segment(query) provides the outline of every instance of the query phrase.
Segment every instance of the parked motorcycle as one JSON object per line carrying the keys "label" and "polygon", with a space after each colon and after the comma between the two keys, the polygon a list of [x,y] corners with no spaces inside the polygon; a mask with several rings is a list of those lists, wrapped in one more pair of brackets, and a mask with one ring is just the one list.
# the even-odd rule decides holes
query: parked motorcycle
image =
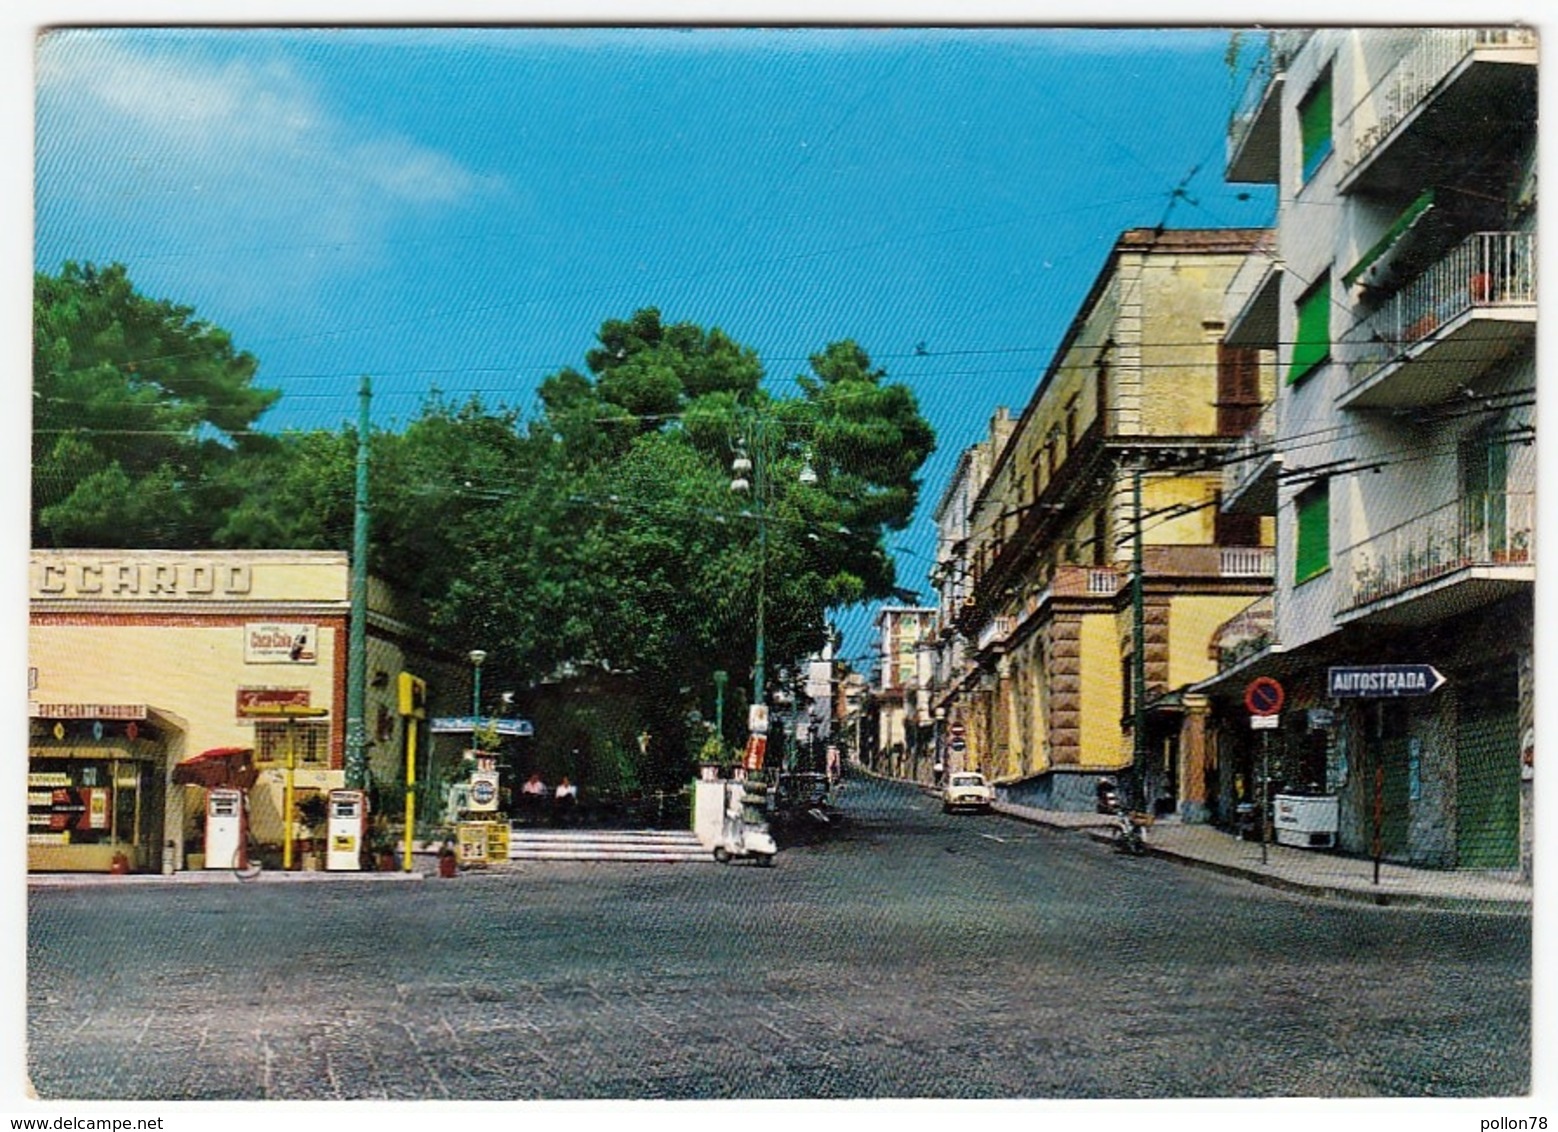
{"label": "parked motorcycle", "polygon": [[1112,779],[1099,779],[1096,788],[1096,811],[1115,818],[1114,843],[1116,850],[1135,856],[1143,856],[1146,851],[1144,828],[1147,823],[1146,815],[1135,813],[1122,803],[1116,784]]}

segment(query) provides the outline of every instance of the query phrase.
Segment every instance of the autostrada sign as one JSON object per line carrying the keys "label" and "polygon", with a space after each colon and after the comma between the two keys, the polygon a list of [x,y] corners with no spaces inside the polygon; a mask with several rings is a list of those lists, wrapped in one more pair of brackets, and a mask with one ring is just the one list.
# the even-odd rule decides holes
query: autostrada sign
{"label": "autostrada sign", "polygon": [[1431,665],[1421,664],[1332,667],[1328,669],[1328,692],[1332,698],[1380,698],[1429,695],[1446,683],[1446,677]]}

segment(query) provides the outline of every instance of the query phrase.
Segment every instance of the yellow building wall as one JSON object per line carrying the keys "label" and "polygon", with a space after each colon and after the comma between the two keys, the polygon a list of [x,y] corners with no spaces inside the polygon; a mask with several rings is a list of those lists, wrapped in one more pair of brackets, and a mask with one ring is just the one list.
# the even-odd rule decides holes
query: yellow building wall
{"label": "yellow building wall", "polygon": [[[1143,541],[1145,545],[1208,545],[1214,543],[1215,525],[1215,510],[1211,505],[1219,483],[1200,476],[1161,476],[1144,477],[1142,488],[1143,506]],[[1162,512],[1180,505],[1196,508],[1183,514],[1168,517]]]}
{"label": "yellow building wall", "polygon": [[240,686],[308,689],[311,706],[333,709],[333,682],[338,645],[336,631],[321,625],[314,664],[246,664],[242,623],[210,627],[139,625],[32,625],[29,634],[29,664],[38,670],[38,684],[29,697],[38,703],[141,703],[175,714],[203,747],[253,746],[254,722],[237,719],[236,691]]}
{"label": "yellow building wall", "polygon": [[1080,632],[1081,678],[1080,714],[1081,722],[1081,765],[1089,767],[1114,768],[1129,762],[1129,751],[1121,729],[1123,707],[1121,677],[1122,667],[1114,616],[1110,614],[1084,615]]}
{"label": "yellow building wall", "polygon": [[[181,730],[164,735],[168,763],[175,763],[220,746],[255,747],[255,723],[237,718],[236,689],[269,687],[308,690],[310,705],[338,712],[333,696],[337,650],[346,647],[342,635],[321,623],[314,664],[246,664],[243,624],[232,623],[213,627],[141,625],[33,625],[29,633],[29,664],[39,675],[30,699],[38,703],[107,704],[146,704],[176,723]],[[260,840],[280,839],[285,774],[279,769],[263,771],[250,794],[252,827]],[[294,772],[294,789],[328,789],[344,786],[344,772],[310,768]],[[192,833],[205,794],[198,788],[171,789],[169,805],[176,806],[182,793],[185,835]]]}
{"label": "yellow building wall", "polygon": [[1217,663],[1210,655],[1209,645],[1215,630],[1255,600],[1248,594],[1230,595],[1184,595],[1171,598],[1169,617],[1169,688],[1178,689],[1216,675]]}
{"label": "yellow building wall", "polygon": [[[1216,433],[1217,338],[1220,334],[1224,292],[1243,257],[1190,255],[1168,257],[1161,254],[1150,256],[1142,271],[1145,304],[1141,338],[1142,384],[1141,420],[1144,433],[1166,436]],[[1206,329],[1209,322],[1218,324],[1215,332]]]}

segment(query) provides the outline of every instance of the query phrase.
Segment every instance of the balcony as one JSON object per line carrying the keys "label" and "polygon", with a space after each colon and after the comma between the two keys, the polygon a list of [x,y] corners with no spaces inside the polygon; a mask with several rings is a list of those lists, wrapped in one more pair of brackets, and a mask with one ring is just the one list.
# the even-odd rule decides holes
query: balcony
{"label": "balcony", "polygon": [[991,618],[979,632],[976,642],[976,651],[983,653],[1004,644],[1015,628],[1016,620],[1013,616],[1002,615]]}
{"label": "balcony", "polygon": [[1341,354],[1348,367],[1350,387],[1336,400],[1341,408],[1409,408],[1437,404],[1459,393],[1483,370],[1534,336],[1536,319],[1535,235],[1517,232],[1481,232],[1471,236],[1386,301],[1343,338]]}
{"label": "balcony", "polygon": [[1228,325],[1224,340],[1227,345],[1275,350],[1279,344],[1280,297],[1283,267],[1275,252],[1275,236],[1273,232],[1266,237],[1258,248],[1243,261],[1226,290],[1225,299],[1230,306],[1237,304],[1237,310]]}
{"label": "balcony", "polygon": [[1147,579],[1166,578],[1269,579],[1274,573],[1274,549],[1270,547],[1225,547],[1206,545],[1159,545],[1145,547],[1143,554],[1144,575]]}
{"label": "balcony", "polygon": [[1416,44],[1337,125],[1338,151],[1344,162],[1339,183],[1340,192],[1385,193],[1415,192],[1443,177],[1444,154],[1464,148],[1468,137],[1490,137],[1507,132],[1510,124],[1526,119],[1534,130],[1536,107],[1537,34],[1530,28],[1439,28],[1420,31]]}
{"label": "balcony", "polygon": [[1274,642],[1275,605],[1274,594],[1265,594],[1214,630],[1210,650],[1220,673],[1230,670],[1272,646]]}
{"label": "balcony", "polygon": [[1337,622],[1348,623],[1365,619],[1382,624],[1415,624],[1462,612],[1520,591],[1534,583],[1534,496],[1533,492],[1472,494],[1381,533],[1340,552],[1336,562],[1347,591]]}
{"label": "balcony", "polygon": [[1278,408],[1280,401],[1273,401],[1263,408],[1254,427],[1241,438],[1223,468],[1222,511],[1231,514],[1275,514],[1277,498],[1277,483],[1282,461],[1275,447],[1279,425]]}
{"label": "balcony", "polygon": [[1285,73],[1291,61],[1312,33],[1307,29],[1289,29],[1271,34],[1247,74],[1243,88],[1230,116],[1225,179],[1230,182],[1275,184],[1279,180],[1281,148],[1281,107]]}

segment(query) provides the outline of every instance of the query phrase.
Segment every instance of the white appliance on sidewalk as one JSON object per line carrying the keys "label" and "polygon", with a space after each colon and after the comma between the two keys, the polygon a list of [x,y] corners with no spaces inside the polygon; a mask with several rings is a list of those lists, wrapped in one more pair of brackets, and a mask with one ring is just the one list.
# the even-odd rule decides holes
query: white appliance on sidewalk
{"label": "white appliance on sidewalk", "polygon": [[1279,795],[1274,796],[1274,823],[1277,844],[1306,848],[1331,848],[1335,846],[1339,822],[1339,799],[1333,796]]}

